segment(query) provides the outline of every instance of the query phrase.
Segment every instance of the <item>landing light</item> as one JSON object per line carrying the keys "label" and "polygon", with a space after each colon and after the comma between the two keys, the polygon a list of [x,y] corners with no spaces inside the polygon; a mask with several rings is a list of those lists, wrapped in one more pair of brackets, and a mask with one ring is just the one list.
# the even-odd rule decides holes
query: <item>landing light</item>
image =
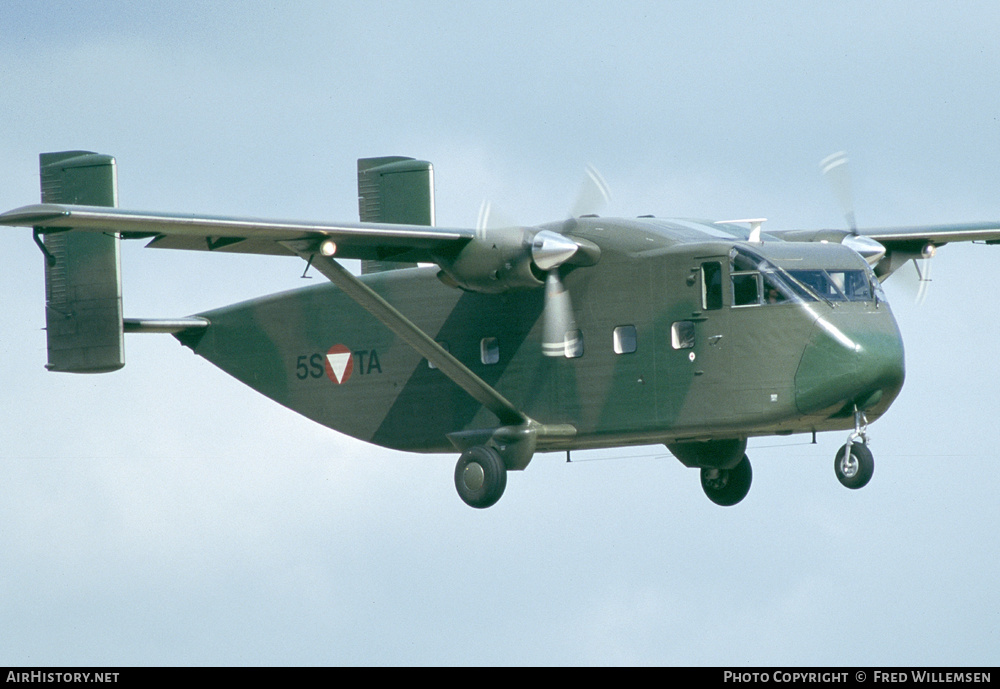
{"label": "landing light", "polygon": [[320,246],[320,252],[323,256],[327,257],[331,257],[336,253],[337,247],[336,243],[332,240],[329,239],[322,242]]}

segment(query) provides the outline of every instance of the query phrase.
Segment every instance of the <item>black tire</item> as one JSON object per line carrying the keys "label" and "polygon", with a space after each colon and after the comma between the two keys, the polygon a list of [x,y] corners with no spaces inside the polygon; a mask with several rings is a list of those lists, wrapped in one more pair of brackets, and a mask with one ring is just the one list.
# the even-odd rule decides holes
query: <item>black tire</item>
{"label": "black tire", "polygon": [[474,446],[464,451],[458,461],[455,471],[455,483],[459,496],[469,506],[480,509],[490,507],[498,501],[505,490],[507,473],[506,468],[499,454],[493,449],[483,446]]}
{"label": "black tire", "polygon": [[845,487],[852,489],[858,489],[866,486],[872,477],[874,469],[874,460],[872,454],[865,444],[858,442],[853,442],[850,446],[845,445],[837,453],[834,464],[835,472],[838,479]]}
{"label": "black tire", "polygon": [[752,481],[752,469],[748,458],[745,454],[733,469],[721,469],[701,468],[701,481],[703,489],[708,498],[718,505],[725,506],[731,506],[740,502],[748,494]]}

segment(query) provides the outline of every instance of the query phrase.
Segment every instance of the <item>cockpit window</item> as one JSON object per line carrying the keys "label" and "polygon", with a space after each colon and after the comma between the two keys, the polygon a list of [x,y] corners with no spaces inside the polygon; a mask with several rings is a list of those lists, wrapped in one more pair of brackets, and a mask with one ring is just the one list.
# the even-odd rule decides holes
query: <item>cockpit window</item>
{"label": "cockpit window", "polygon": [[764,304],[776,304],[799,300],[793,290],[775,273],[770,271],[762,273],[763,283],[764,289],[763,294]]}
{"label": "cockpit window", "polygon": [[823,300],[827,302],[851,302],[871,301],[878,285],[870,270],[854,269],[782,269],[756,253],[743,247],[734,247],[730,255],[734,306],[742,306]]}
{"label": "cockpit window", "polygon": [[781,270],[762,257],[750,251],[737,247],[731,252],[731,276],[734,306],[749,306],[761,304],[779,304],[815,300],[813,296],[783,275]]}
{"label": "cockpit window", "polygon": [[850,301],[870,301],[872,298],[872,286],[867,271],[857,270],[851,271],[828,271],[833,279],[840,287]]}
{"label": "cockpit window", "polygon": [[821,298],[830,301],[846,301],[846,298],[842,292],[835,284],[831,277],[825,271],[819,270],[791,270],[789,274]]}
{"label": "cockpit window", "polygon": [[821,298],[828,301],[870,301],[872,297],[872,287],[868,276],[864,270],[791,270],[787,272],[796,280],[802,283]]}
{"label": "cockpit window", "polygon": [[760,274],[755,272],[732,273],[733,299],[734,306],[741,306],[756,305],[760,303],[760,291],[759,286]]}

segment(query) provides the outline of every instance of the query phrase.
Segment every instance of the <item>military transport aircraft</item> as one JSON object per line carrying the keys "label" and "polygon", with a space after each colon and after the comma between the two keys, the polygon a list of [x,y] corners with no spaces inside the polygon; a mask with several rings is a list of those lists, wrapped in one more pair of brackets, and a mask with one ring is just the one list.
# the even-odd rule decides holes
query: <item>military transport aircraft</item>
{"label": "military transport aircraft", "polygon": [[[911,259],[928,259],[938,246],[957,241],[1000,243],[1000,222],[857,230],[848,210],[848,229],[763,231],[761,219],[715,222],[642,217],[625,219],[584,216],[536,226],[460,229],[434,228],[434,183],[431,163],[398,157],[358,160],[359,223],[303,222],[118,210],[115,158],[79,150],[40,155],[42,202],[0,214],[0,224],[30,227],[45,259],[48,369],[82,373],[114,371],[124,365],[123,332],[165,332],[250,387],[310,419],[361,440],[397,450],[430,453],[459,451],[454,482],[463,501],[480,509],[494,504],[505,490],[507,471],[525,469],[536,452],[662,443],[686,466],[699,468],[704,492],[718,505],[736,505],[749,491],[752,469],[745,453],[748,437],[848,430],[847,443],[835,454],[835,475],[848,488],[862,488],[873,475],[866,425],[889,409],[904,381],[903,344],[879,281]],[[297,256],[334,283],[300,288],[176,320],[123,319],[119,251],[121,239],[149,239],[149,247]],[[337,259],[362,259],[362,276],[347,271]]]}

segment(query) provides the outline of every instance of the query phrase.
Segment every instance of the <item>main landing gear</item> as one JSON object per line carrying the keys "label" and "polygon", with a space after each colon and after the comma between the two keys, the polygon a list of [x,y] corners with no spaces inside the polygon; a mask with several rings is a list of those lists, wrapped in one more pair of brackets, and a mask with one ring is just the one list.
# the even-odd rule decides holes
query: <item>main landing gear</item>
{"label": "main landing gear", "polygon": [[[524,469],[535,448],[532,435],[519,435],[520,428],[509,433],[497,434],[486,443],[468,446],[461,454],[455,469],[454,479],[457,491],[462,500],[471,507],[482,509],[494,505],[502,496],[506,487],[508,467],[513,470]],[[702,487],[707,497],[719,506],[732,506],[742,501],[749,492],[752,481],[752,468],[746,453],[746,439],[733,439],[668,444],[668,449],[686,466],[699,468]],[[837,478],[846,488],[857,489],[866,486],[874,473],[874,460],[867,443],[867,419],[864,412],[855,409],[855,428],[835,457],[834,467]]]}
{"label": "main landing gear", "polygon": [[855,430],[849,437],[847,442],[838,452],[835,458],[834,467],[837,478],[846,488],[857,489],[864,487],[871,479],[874,469],[874,461],[873,456],[867,445],[867,420],[864,413],[855,409]]}
{"label": "main landing gear", "polygon": [[475,445],[462,452],[455,469],[455,483],[459,496],[469,506],[480,509],[490,507],[500,499],[506,487],[507,469],[499,453],[487,446]]}
{"label": "main landing gear", "polygon": [[737,504],[748,494],[752,480],[752,470],[748,457],[744,454],[741,460],[732,469],[721,469],[704,467],[700,469],[702,487],[708,498],[715,503],[722,506],[731,506]]}
{"label": "main landing gear", "polygon": [[[699,467],[702,487],[707,497],[718,506],[733,506],[743,500],[748,493],[752,482],[752,471],[749,459],[745,453],[746,444],[745,440],[716,440],[667,444],[668,449],[687,467]],[[868,484],[874,472],[874,460],[868,445],[867,427],[868,423],[865,413],[854,407],[854,430],[849,436],[847,442],[836,454],[834,464],[835,473],[841,484],[851,489],[859,489]]]}

